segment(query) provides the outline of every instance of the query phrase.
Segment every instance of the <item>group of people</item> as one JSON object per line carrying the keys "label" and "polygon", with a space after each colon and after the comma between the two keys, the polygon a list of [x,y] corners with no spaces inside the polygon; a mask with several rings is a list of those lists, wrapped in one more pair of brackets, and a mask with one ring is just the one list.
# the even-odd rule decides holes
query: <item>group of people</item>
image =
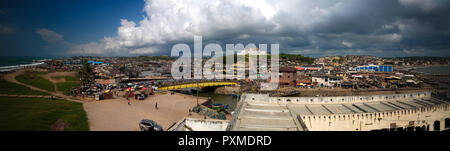
{"label": "group of people", "polygon": [[[127,95],[126,99],[128,103],[128,105],[131,105],[131,101]],[[158,109],[158,104],[159,103],[155,102],[155,109]]]}

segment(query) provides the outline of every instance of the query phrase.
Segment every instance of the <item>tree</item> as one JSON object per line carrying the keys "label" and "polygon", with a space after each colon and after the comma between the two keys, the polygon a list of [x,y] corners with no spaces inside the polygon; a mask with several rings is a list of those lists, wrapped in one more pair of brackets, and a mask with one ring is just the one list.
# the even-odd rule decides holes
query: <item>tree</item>
{"label": "tree", "polygon": [[341,65],[344,61],[344,58],[342,57],[340,57],[338,61]]}
{"label": "tree", "polygon": [[92,68],[88,62],[84,61],[83,62],[83,66],[78,72],[80,77],[81,83],[81,85],[84,85],[89,84],[93,82],[93,76],[94,74]]}

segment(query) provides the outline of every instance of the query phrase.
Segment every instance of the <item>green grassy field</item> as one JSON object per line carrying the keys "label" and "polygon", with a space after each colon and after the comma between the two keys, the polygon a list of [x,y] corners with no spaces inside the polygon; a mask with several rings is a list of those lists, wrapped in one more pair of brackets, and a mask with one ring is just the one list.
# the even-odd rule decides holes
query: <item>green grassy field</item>
{"label": "green grassy field", "polygon": [[65,95],[69,95],[71,90],[71,88],[75,87],[79,87],[80,85],[80,83],[78,82],[74,82],[70,81],[72,82],[56,83],[57,90],[61,92]]}
{"label": "green grassy field", "polygon": [[80,78],[77,73],[77,75],[75,76],[61,76],[51,77],[57,79],[64,78],[66,82],[60,83],[56,83],[56,86],[57,90],[61,92],[65,95],[70,95],[71,88],[78,87],[80,86]]}
{"label": "green grassy field", "polygon": [[27,72],[27,73],[15,77],[16,80],[20,82],[34,86],[48,91],[55,92],[55,88],[54,84],[50,82],[50,81],[39,76],[40,74],[44,74],[46,73],[36,72]]}
{"label": "green grassy field", "polygon": [[29,88],[25,86],[20,85],[15,83],[12,83],[0,78],[0,94],[4,94],[19,95],[50,95],[44,92],[36,91],[32,90]]}
{"label": "green grassy field", "polygon": [[44,98],[27,98],[5,97],[0,97],[0,131],[43,131],[52,130],[51,125],[55,123],[58,119],[62,119],[64,122],[69,123],[70,127],[64,130],[80,130],[84,131],[89,130],[88,122],[86,113],[83,108],[83,105],[80,103],[63,100],[51,100]]}
{"label": "green grassy field", "polygon": [[62,79],[63,78],[67,81],[73,81],[71,82],[76,81],[80,81],[80,77],[78,75],[76,76],[59,76],[51,77],[57,79]]}

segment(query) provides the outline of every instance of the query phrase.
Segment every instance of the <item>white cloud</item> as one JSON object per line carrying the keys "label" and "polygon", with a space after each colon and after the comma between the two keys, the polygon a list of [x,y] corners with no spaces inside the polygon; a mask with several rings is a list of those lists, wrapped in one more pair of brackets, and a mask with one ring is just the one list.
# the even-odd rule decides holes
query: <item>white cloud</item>
{"label": "white cloud", "polygon": [[[118,29],[117,36],[113,37],[105,37],[99,45],[102,47],[96,46],[89,51],[81,50],[73,50],[74,53],[79,52],[83,52],[102,53],[93,51],[114,51],[120,53],[131,53],[144,52],[155,53],[161,51],[154,48],[149,51],[143,51],[139,48],[146,48],[149,46],[162,45],[173,42],[181,42],[192,41],[194,35],[201,35],[204,39],[219,40],[222,38],[250,39],[256,37],[278,35],[282,34],[288,30],[292,30],[300,32],[306,32],[315,27],[315,24],[324,22],[331,13],[326,9],[333,8],[337,3],[333,2],[330,6],[329,1],[321,1],[312,3],[307,0],[294,1],[284,0],[279,1],[271,0],[184,0],[145,0],[145,5],[144,9],[145,15],[143,19],[137,23],[126,19],[121,19],[121,25]],[[117,50],[127,51],[125,52],[118,52]]]}
{"label": "white cloud", "polygon": [[406,54],[411,54],[413,52],[410,50],[403,49],[405,50],[402,51]]}
{"label": "white cloud", "polygon": [[130,54],[149,54],[153,53],[158,52],[158,49],[157,49],[150,47],[143,47],[145,48],[140,48],[130,51]]}
{"label": "white cloud", "polygon": [[389,30],[394,29],[394,25],[386,24],[382,26],[382,29],[387,30]]}
{"label": "white cloud", "polygon": [[[63,35],[52,30],[44,28],[41,29],[37,29],[34,33],[39,34],[43,41],[47,42],[47,44],[43,46],[45,49],[51,51],[52,56],[53,55],[58,55],[75,54],[85,54],[100,53],[104,52],[100,49],[97,49],[97,51],[89,51],[94,49],[91,48],[95,48],[91,43],[83,45],[76,45],[72,43],[65,41]],[[72,50],[77,50],[76,52]],[[81,49],[77,49],[79,48],[83,48]]]}
{"label": "white cloud", "polygon": [[[146,0],[144,9],[145,15],[143,19],[137,23],[124,19],[121,20],[121,25],[118,29],[117,36],[113,37],[105,37],[99,45],[83,45],[81,50],[72,50],[74,53],[81,52],[102,53],[92,51],[112,51],[123,50],[133,54],[140,53],[154,53],[160,51],[154,48],[148,49],[148,45],[161,45],[175,41],[192,41],[194,35],[200,35],[206,38],[217,38],[219,34],[234,34],[237,36],[247,38],[248,35],[238,33],[242,31],[257,33],[271,29],[267,26],[274,26],[268,21],[275,15],[276,11],[270,4],[263,0],[259,0],[258,2],[246,0],[230,0],[226,1],[216,0],[158,0],[154,1]],[[89,46],[95,47],[88,51],[87,50]],[[254,28],[262,26],[264,28]]]}
{"label": "white cloud", "polygon": [[392,33],[394,34],[391,34],[391,37],[392,41],[397,42],[402,40],[402,35],[396,33]]}
{"label": "white cloud", "polygon": [[57,33],[51,30],[47,29],[43,28],[45,29],[37,29],[35,32],[35,33],[40,35],[43,40],[50,43],[56,43],[64,41],[63,36],[63,35]]}
{"label": "white cloud", "polygon": [[409,56],[412,55],[427,55],[427,56],[436,52],[432,51],[431,51],[423,49],[404,49],[403,52],[404,54]]}
{"label": "white cloud", "polygon": [[352,48],[353,44],[349,42],[343,41],[342,40],[342,45],[343,45],[349,48]]}

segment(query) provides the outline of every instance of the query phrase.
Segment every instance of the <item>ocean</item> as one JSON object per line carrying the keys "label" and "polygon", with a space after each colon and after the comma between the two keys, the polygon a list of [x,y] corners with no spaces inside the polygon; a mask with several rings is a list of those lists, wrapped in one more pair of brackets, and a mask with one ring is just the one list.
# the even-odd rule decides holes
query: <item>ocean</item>
{"label": "ocean", "polygon": [[[447,75],[445,76],[441,76],[433,78],[438,84],[437,89],[438,87],[439,94],[442,96],[450,97],[450,66],[437,66],[433,67],[429,67],[417,68],[414,70],[418,72],[426,73],[434,75]],[[443,94],[444,93],[446,94]]]}
{"label": "ocean", "polygon": [[440,75],[450,75],[450,66],[437,66],[433,67],[428,67],[416,68],[415,71],[424,73]]}
{"label": "ocean", "polygon": [[0,67],[10,66],[19,65],[31,64],[33,61],[34,60],[51,59],[51,57],[38,57],[20,56],[0,56]]}

